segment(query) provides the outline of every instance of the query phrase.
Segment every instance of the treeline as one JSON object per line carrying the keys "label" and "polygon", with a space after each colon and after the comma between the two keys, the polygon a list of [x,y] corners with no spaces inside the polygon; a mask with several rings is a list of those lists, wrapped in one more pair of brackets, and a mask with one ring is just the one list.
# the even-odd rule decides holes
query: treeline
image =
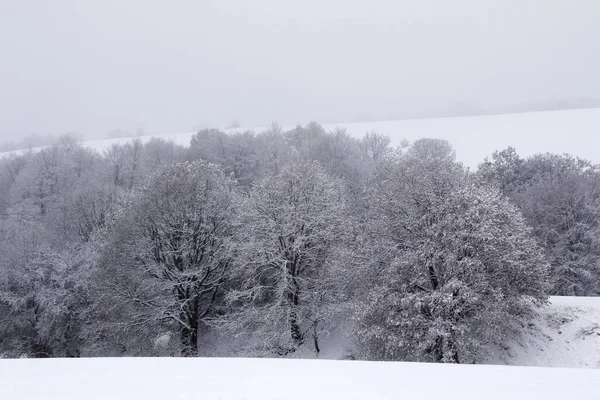
{"label": "treeline", "polygon": [[[48,146],[58,142],[62,138],[57,135],[46,135],[30,134],[15,141],[12,140],[0,142],[0,152],[9,152],[17,150],[26,150],[44,146]],[[79,134],[74,132],[63,135],[63,138],[67,137],[80,141],[84,138]]]}
{"label": "treeline", "polygon": [[449,362],[478,362],[496,345],[518,336],[549,295],[598,295],[600,278],[598,236],[600,177],[597,165],[568,156],[540,155],[522,160],[511,147],[498,153],[471,172],[456,162],[451,146],[443,140],[423,139],[401,148],[391,148],[389,137],[372,132],[357,140],[342,130],[327,133],[316,123],[284,132],[275,124],[267,132],[227,134],[217,130],[200,130],[187,148],[159,139],[113,146],[102,155],[67,138],[36,153],[0,159],[0,354],[6,357],[66,357],[89,356],[199,355],[208,337],[231,354],[262,356],[287,356],[308,348],[320,353],[324,335],[340,325],[354,338],[357,358]]}

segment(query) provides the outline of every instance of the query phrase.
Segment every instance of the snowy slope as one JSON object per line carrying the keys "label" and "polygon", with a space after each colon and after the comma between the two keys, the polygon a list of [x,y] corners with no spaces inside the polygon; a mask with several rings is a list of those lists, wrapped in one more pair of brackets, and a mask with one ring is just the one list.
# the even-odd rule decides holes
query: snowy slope
{"label": "snowy slope", "polygon": [[[539,152],[568,153],[600,163],[600,108],[589,109],[567,110],[452,118],[425,119],[331,124],[323,125],[329,131],[339,127],[346,128],[349,134],[356,137],[361,137],[367,132],[374,131],[389,135],[394,145],[399,145],[402,139],[414,140],[426,137],[447,139],[455,147],[458,159],[473,169],[487,156],[510,145],[516,148],[521,156],[528,156]],[[129,139],[118,138],[84,142],[87,146],[103,151],[115,143],[123,143]],[[171,140],[182,145],[188,145],[193,133],[182,133],[159,136],[167,140]],[[258,132],[266,128],[260,127],[250,128]],[[152,136],[144,136],[140,140],[147,141]],[[293,127],[283,127],[288,130]]]}
{"label": "snowy slope", "polygon": [[600,368],[600,298],[564,297],[552,297],[550,306],[543,309],[534,323],[523,336],[520,340],[509,344],[508,348],[501,351],[488,361],[492,363],[528,366]]}
{"label": "snowy slope", "polygon": [[[484,362],[488,364],[500,365],[600,369],[600,297],[560,297],[552,296],[550,300],[550,304],[540,309],[538,316],[517,341],[508,343],[506,347],[497,349],[494,355]],[[354,353],[351,336],[347,333],[348,329],[338,328],[322,340],[322,351],[318,358],[325,359],[343,359]],[[303,351],[298,357],[314,358],[315,354],[312,348]]]}
{"label": "snowy slope", "polygon": [[334,399],[358,399],[373,400],[382,399],[507,400],[598,399],[600,384],[600,370],[532,368],[519,367],[450,365],[340,361],[250,359],[65,359],[43,360],[0,360],[0,399],[23,400],[138,399],[149,400],[180,399],[259,400],[280,399],[299,400]]}
{"label": "snowy slope", "polygon": [[[134,140],[135,139],[139,139],[144,143],[148,141],[152,138],[161,138],[165,140],[170,141],[182,146],[189,146],[191,138],[196,132],[188,132],[186,133],[169,134],[159,135],[153,135],[130,137],[103,139],[90,140],[80,143],[85,146],[96,150],[101,153],[110,148],[114,144],[125,144]],[[34,152],[39,150],[43,147],[35,147],[37,148],[26,149],[0,153],[0,158],[11,154],[18,155],[32,151]]]}
{"label": "snowy slope", "polygon": [[[360,123],[342,124],[352,136],[361,136],[371,130],[390,135],[396,145],[404,138],[412,141],[424,137],[446,139],[452,144],[456,151],[457,159],[473,169],[486,157],[490,157],[493,152],[511,146],[515,147],[520,156],[525,157],[538,153],[548,152],[560,154],[569,153],[600,164],[600,108],[590,109],[568,110],[466,117]],[[327,125],[325,129],[331,129],[335,126]]]}

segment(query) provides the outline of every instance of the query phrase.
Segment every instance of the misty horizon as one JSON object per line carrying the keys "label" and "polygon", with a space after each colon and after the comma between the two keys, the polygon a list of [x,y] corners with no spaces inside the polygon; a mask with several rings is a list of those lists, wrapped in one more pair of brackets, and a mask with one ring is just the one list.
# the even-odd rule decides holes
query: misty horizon
{"label": "misty horizon", "polygon": [[104,137],[113,130],[153,133],[190,131],[213,126],[226,127],[234,121],[245,127],[269,125],[273,120],[285,125],[383,120],[520,111],[560,104],[597,107],[600,94],[598,43],[600,6],[594,1],[579,0],[566,8],[561,2],[506,2],[490,4],[466,0],[451,3],[435,0],[416,3],[383,1],[372,4],[367,2],[307,1],[297,4],[285,4],[271,0],[214,2],[210,1],[143,1],[83,3],[66,0],[32,4],[6,2],[0,5],[0,40],[2,44],[0,141],[17,140],[26,135],[76,132],[87,138]]}

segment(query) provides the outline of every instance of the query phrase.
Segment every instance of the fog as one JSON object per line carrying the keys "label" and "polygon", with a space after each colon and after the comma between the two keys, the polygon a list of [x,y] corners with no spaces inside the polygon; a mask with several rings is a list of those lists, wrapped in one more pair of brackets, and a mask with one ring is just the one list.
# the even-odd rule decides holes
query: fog
{"label": "fog", "polygon": [[309,0],[290,2],[271,0],[237,1],[180,0],[74,1],[61,0],[28,2],[0,0],[0,140],[16,139],[24,135],[75,132],[88,136],[102,136],[114,129],[157,133],[187,131],[207,126],[226,126],[235,119],[245,126],[264,126],[275,120],[283,124],[392,119],[501,109],[506,106],[582,98],[600,98],[600,1],[519,0],[337,1]]}

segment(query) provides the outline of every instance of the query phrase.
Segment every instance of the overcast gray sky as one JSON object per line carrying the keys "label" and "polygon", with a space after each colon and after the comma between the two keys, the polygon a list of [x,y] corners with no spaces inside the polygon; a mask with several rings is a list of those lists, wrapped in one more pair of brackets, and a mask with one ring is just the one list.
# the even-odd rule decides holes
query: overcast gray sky
{"label": "overcast gray sky", "polygon": [[32,133],[58,134],[70,131],[101,135],[115,128],[161,133],[190,130],[203,124],[224,125],[235,118],[244,126],[263,125],[275,120],[288,125],[313,120],[325,123],[362,119],[383,119],[401,115],[414,115],[460,102],[469,102],[483,107],[581,96],[600,97],[600,0],[397,0],[347,1],[307,0],[298,1],[266,0],[230,1],[226,0],[0,0],[0,140]]}

